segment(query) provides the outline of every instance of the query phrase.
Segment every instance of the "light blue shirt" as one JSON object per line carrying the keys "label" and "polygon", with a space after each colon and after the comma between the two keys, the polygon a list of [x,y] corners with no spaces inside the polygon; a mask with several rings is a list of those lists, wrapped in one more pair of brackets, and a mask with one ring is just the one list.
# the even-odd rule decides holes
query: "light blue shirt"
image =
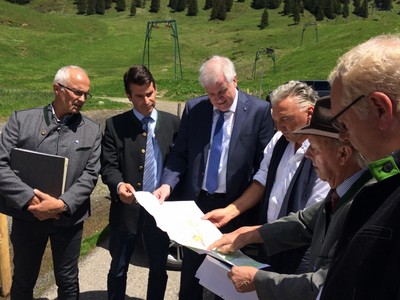
{"label": "light blue shirt", "polygon": [[[155,173],[156,178],[154,178],[154,179],[156,183],[156,187],[157,189],[160,185],[161,178],[163,166],[162,154],[155,135],[155,130],[158,118],[158,111],[154,108],[149,116],[152,120],[149,121],[148,128],[148,134],[150,134],[152,138],[155,158],[156,160],[156,175]],[[141,121],[145,116],[138,112],[137,110],[133,109],[133,112],[136,117]],[[152,192],[154,191],[149,191]]]}

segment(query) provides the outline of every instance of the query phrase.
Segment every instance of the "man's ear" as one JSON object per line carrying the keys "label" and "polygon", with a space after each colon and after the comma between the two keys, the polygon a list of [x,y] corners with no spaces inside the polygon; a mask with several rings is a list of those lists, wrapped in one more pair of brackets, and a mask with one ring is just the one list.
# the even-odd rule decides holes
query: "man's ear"
{"label": "man's ear", "polygon": [[58,96],[58,92],[59,93],[61,88],[57,83],[53,83],[52,87],[53,89],[53,93],[54,91],[55,96]]}
{"label": "man's ear", "polygon": [[368,99],[372,109],[371,112],[378,117],[378,128],[381,130],[386,130],[390,126],[393,121],[394,115],[394,109],[392,101],[386,94],[379,92],[374,92],[370,94]]}
{"label": "man's ear", "polygon": [[310,124],[311,118],[314,110],[314,106],[309,106],[307,110],[307,124]]}
{"label": "man's ear", "polygon": [[339,160],[340,164],[343,165],[350,159],[354,150],[353,149],[350,145],[342,145],[338,148],[338,152]]}

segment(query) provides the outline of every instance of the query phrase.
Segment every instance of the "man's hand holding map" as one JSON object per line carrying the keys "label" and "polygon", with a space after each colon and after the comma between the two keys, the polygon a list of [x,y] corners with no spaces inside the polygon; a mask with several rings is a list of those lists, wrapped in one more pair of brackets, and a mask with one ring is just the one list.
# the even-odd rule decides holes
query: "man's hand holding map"
{"label": "man's hand holding map", "polygon": [[193,201],[167,201],[162,204],[160,204],[157,198],[148,192],[135,192],[135,196],[140,205],[144,207],[155,219],[158,227],[167,233],[170,239],[201,254],[207,254],[216,258],[232,266],[252,266],[261,269],[267,265],[258,262],[239,251],[228,254],[223,254],[214,250],[207,250],[207,247],[223,235],[210,221],[201,218],[204,214]]}

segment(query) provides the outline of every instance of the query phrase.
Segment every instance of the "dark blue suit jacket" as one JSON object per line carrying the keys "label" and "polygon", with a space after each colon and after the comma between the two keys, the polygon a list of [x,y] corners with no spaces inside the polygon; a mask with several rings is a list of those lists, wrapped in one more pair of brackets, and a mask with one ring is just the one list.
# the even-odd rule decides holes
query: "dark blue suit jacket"
{"label": "dark blue suit jacket", "polygon": [[[258,169],[263,156],[263,151],[273,135],[274,131],[270,105],[267,101],[262,100],[238,90],[238,101],[229,149],[226,183],[226,202],[231,203],[239,197],[252,182],[254,174]],[[212,124],[213,107],[207,95],[187,101],[182,117],[179,132],[164,169],[162,180],[162,184],[169,184],[173,190],[180,181],[180,198],[184,200],[197,200],[201,188],[207,161],[207,156],[210,145],[210,140]]]}

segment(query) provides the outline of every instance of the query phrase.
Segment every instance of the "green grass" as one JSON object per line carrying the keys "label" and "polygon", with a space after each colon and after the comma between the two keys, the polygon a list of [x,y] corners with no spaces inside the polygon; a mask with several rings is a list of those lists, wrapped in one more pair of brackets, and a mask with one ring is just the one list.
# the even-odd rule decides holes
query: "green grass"
{"label": "green grass", "polygon": [[99,245],[104,241],[106,240],[109,235],[109,228],[108,226],[106,227],[100,231],[99,230],[97,231],[92,235],[84,239],[83,239],[81,247],[80,256],[83,257],[87,255],[92,249]]}
{"label": "green grass", "polygon": [[[210,10],[203,11],[204,0],[199,0],[199,16],[187,17],[186,12],[174,13],[167,6],[167,0],[163,0],[159,14],[148,13],[149,0],[146,8],[137,10],[137,16],[129,17],[129,9],[118,14],[113,7],[102,16],[97,15],[87,16],[77,15],[73,0],[35,0],[29,5],[16,5],[0,0],[0,64],[2,68],[0,75],[0,117],[8,116],[11,110],[40,105],[53,99],[50,90],[54,74],[60,66],[70,64],[80,65],[87,70],[92,81],[91,92],[94,96],[86,109],[105,108],[111,104],[97,97],[124,97],[122,75],[131,64],[142,63],[147,21],[152,20],[176,20],[177,24],[182,65],[183,79],[175,79],[174,64],[174,42],[171,29],[162,25],[151,30],[150,51],[150,67],[165,100],[183,101],[204,93],[197,80],[199,66],[208,57],[217,54],[230,57],[236,65],[240,88],[264,98],[268,91],[291,79],[325,79],[341,54],[358,43],[378,34],[399,32],[399,5],[395,3],[392,12],[376,12],[365,20],[352,15],[346,21],[341,16],[334,20],[324,20],[317,25],[318,43],[315,27],[308,27],[304,32],[303,44],[300,43],[304,24],[316,21],[307,11],[303,16],[299,25],[293,25],[293,18],[280,16],[281,9],[268,11],[270,24],[264,31],[257,28],[263,11],[250,9],[250,0],[243,3],[235,2],[225,21],[209,21]],[[275,65],[277,71],[274,75],[272,60],[264,55],[258,59],[256,77],[252,77],[255,53],[268,47],[275,49]],[[179,64],[177,68],[179,77]]]}
{"label": "green grass", "polygon": [[[0,117],[7,117],[11,111],[16,110],[24,109],[28,107],[47,105],[50,102],[53,96],[53,91],[40,90],[24,89],[8,89],[2,88],[0,91]],[[122,103],[113,101],[109,99],[99,98],[95,98],[87,101],[83,109],[83,110],[100,109],[118,109],[130,107],[126,103]]]}

